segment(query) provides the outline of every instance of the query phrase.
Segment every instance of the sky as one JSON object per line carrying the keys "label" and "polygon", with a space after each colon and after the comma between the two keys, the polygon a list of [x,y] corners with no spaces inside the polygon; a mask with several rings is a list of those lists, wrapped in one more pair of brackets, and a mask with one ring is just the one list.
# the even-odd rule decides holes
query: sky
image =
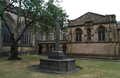
{"label": "sky", "polygon": [[88,12],[91,12],[103,15],[104,15],[108,14],[106,15],[115,14],[116,16],[116,20],[119,21],[120,21],[120,0],[61,0],[64,1],[60,3],[60,6],[64,8],[62,9],[66,11],[65,12],[69,15],[69,19],[72,20],[76,19],[81,16]]}

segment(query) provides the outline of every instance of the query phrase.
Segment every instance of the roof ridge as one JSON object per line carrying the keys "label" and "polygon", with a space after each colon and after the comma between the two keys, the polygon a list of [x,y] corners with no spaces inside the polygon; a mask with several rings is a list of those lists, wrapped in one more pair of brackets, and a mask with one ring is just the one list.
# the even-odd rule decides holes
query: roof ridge
{"label": "roof ridge", "polygon": [[92,14],[101,16],[105,17],[107,15],[104,15],[92,12],[88,12],[79,17],[73,20],[70,21],[74,21],[80,18],[81,18],[89,13]]}

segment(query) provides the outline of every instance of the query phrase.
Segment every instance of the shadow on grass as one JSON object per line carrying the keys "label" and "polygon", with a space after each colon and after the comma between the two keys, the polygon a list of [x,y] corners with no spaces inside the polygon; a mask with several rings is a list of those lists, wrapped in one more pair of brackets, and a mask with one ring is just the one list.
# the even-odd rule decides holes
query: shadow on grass
{"label": "shadow on grass", "polygon": [[76,73],[82,70],[82,67],[76,66],[76,69],[72,71],[67,72],[69,71],[61,71],[63,72],[57,71],[47,70],[41,69],[40,70],[39,65],[31,65],[33,66],[29,66],[28,68],[30,71],[39,72],[47,74],[53,74],[58,75],[71,74]]}

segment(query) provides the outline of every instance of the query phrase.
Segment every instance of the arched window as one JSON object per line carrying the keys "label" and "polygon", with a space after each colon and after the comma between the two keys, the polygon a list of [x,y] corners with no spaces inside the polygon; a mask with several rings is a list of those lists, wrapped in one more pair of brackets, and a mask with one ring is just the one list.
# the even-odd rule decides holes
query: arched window
{"label": "arched window", "polygon": [[48,38],[48,40],[52,40],[52,34],[50,34]]}
{"label": "arched window", "polygon": [[[11,36],[3,21],[2,22],[1,33],[3,37],[3,45],[9,45],[13,42],[11,40]],[[6,17],[6,21],[11,31],[12,31],[12,22],[10,18],[8,17]]]}
{"label": "arched window", "polygon": [[43,41],[43,35],[41,34],[37,35],[36,34],[36,39],[39,41]]}
{"label": "arched window", "polygon": [[52,34],[48,34],[50,35],[46,36],[46,40],[48,41],[51,41],[52,39]]}
{"label": "arched window", "polygon": [[105,41],[105,28],[101,26],[98,28],[98,40],[101,41]]}
{"label": "arched window", "polygon": [[89,27],[87,30],[87,40],[90,41],[91,41],[91,29]]}
{"label": "arched window", "polygon": [[76,41],[82,41],[82,30],[78,28],[74,31],[76,31]]}
{"label": "arched window", "polygon": [[22,37],[21,40],[21,45],[28,46],[26,45],[31,45],[31,32],[26,31]]}
{"label": "arched window", "polygon": [[68,40],[68,35],[66,34],[61,35],[64,37],[62,37],[63,39],[61,40]]}

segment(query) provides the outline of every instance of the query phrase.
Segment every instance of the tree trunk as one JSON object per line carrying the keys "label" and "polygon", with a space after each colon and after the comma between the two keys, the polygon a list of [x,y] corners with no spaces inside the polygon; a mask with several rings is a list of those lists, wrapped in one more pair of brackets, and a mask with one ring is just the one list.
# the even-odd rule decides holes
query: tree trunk
{"label": "tree trunk", "polygon": [[11,48],[11,54],[9,58],[7,59],[10,60],[20,60],[22,59],[18,57],[18,47],[17,42],[13,42]]}

